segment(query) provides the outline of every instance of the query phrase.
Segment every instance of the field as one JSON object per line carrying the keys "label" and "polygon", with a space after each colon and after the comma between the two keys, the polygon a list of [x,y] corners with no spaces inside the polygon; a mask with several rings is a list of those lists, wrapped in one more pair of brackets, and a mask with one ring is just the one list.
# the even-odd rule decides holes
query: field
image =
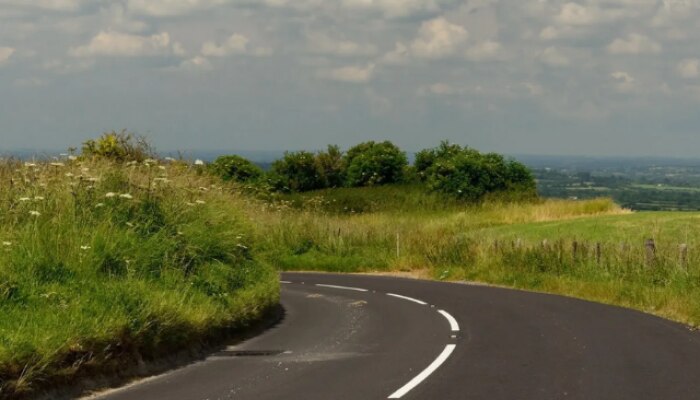
{"label": "field", "polygon": [[[524,289],[568,295],[635,308],[696,326],[700,323],[700,230],[694,228],[700,220],[700,214],[669,212],[631,212],[606,199],[580,201],[546,200],[527,203],[506,203],[488,202],[481,205],[466,206],[432,197],[414,186],[358,189],[365,194],[360,205],[352,206],[359,194],[350,189],[317,192],[283,197],[255,215],[264,256],[272,263],[288,270],[319,270],[345,272],[401,272],[436,279],[476,281]],[[646,239],[654,239],[655,249],[649,254],[645,246]],[[680,244],[688,245],[687,255],[682,255]],[[411,203],[406,198],[420,199]]]}
{"label": "field", "polygon": [[39,163],[1,162],[0,170],[0,398],[19,398],[61,385],[74,383],[79,376],[118,376],[150,360],[223,338],[257,320],[278,303],[279,291],[276,271],[256,258],[252,228],[241,210],[247,202],[191,165],[175,162],[162,163],[154,160],[117,165],[106,161],[83,161],[65,158],[60,161]]}

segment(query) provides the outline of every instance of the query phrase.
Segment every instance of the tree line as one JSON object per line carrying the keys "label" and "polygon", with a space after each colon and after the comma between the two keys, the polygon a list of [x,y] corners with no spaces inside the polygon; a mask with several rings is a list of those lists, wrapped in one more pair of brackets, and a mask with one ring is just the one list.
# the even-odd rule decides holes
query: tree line
{"label": "tree line", "polygon": [[281,192],[298,192],[341,187],[361,187],[407,183],[421,183],[431,190],[469,201],[477,201],[491,193],[498,193],[534,196],[536,191],[536,183],[531,171],[522,163],[495,153],[482,153],[472,148],[443,141],[438,147],[421,150],[415,156],[415,162],[409,166],[407,154],[390,141],[377,142],[369,141],[354,146],[344,152],[336,145],[329,145],[326,150],[316,152],[304,151],[286,152],[282,158],[273,162],[269,171],[265,171],[254,163],[238,155],[228,155],[217,158],[209,167],[211,172],[225,180],[269,185],[273,190]]}

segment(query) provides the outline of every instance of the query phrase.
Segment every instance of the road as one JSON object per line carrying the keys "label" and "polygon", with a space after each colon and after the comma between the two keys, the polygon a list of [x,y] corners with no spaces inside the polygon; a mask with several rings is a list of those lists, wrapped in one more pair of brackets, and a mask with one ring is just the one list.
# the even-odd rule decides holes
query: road
{"label": "road", "polygon": [[258,337],[210,356],[205,361],[94,398],[101,400],[142,399],[146,400],[289,399],[490,399],[700,399],[700,334],[678,324],[634,311],[562,297],[488,287],[373,276],[283,273],[282,303],[286,311],[281,323]]}

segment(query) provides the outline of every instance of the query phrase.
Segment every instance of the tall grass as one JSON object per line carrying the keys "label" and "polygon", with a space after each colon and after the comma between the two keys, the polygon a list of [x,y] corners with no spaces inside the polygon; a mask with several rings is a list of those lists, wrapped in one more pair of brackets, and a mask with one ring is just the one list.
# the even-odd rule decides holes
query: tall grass
{"label": "tall grass", "polygon": [[0,162],[0,348],[0,397],[11,398],[37,393],[42,388],[71,381],[83,374],[117,372],[127,364],[158,357],[176,349],[205,340],[215,332],[248,324],[278,301],[279,292],[274,271],[254,259],[252,230],[243,213],[244,201],[185,164],[147,160],[141,163],[119,164],[72,160],[58,162],[26,163],[11,160]]}
{"label": "tall grass", "polygon": [[[275,203],[255,212],[257,226],[265,256],[281,268],[291,270],[317,270],[351,272],[387,271],[407,271],[434,278],[478,281],[526,289],[571,295],[640,309],[693,325],[700,325],[700,232],[694,229],[700,215],[677,213],[633,213],[621,208],[608,199],[597,199],[586,201],[551,200],[520,203],[489,202],[470,206],[447,203],[441,208],[439,199],[427,206],[403,207],[401,211],[391,210],[394,198],[387,197],[370,212],[341,213],[332,208],[284,203]],[[648,263],[643,241],[652,237],[658,246],[652,264]],[[688,262],[681,262],[679,248],[680,243],[689,245]],[[327,205],[329,198],[350,197],[339,192],[320,200]],[[381,193],[399,189],[383,188]]]}

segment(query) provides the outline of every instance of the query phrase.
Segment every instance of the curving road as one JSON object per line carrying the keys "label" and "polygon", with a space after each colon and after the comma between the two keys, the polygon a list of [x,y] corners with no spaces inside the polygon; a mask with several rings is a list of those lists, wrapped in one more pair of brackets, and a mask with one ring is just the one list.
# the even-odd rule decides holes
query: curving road
{"label": "curving road", "polygon": [[490,399],[700,399],[700,335],[681,325],[634,311],[562,297],[487,287],[371,276],[283,273],[282,302],[287,314],[282,322],[260,336],[211,356],[204,361],[94,398],[102,400],[150,399],[156,400],[277,399]]}

